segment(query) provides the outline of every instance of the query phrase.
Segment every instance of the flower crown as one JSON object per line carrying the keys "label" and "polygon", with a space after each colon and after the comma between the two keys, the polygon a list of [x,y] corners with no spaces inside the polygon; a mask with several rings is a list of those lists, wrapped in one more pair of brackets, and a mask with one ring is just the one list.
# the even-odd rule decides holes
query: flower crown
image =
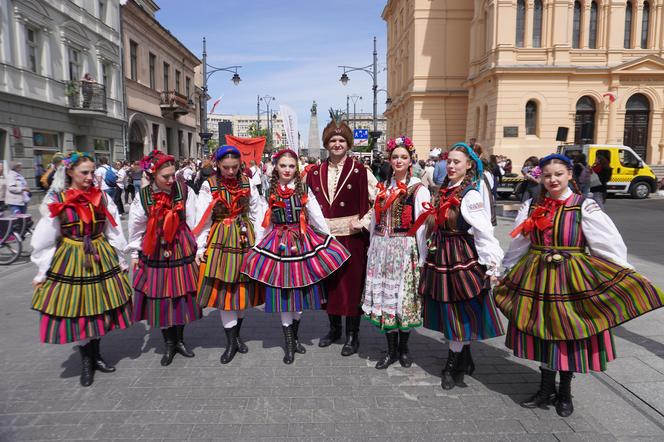
{"label": "flower crown", "polygon": [[88,158],[92,160],[92,156],[89,152],[73,151],[68,154],[63,160],[63,164],[64,164],[66,168],[70,168],[79,161],[82,157]]}
{"label": "flower crown", "polygon": [[411,139],[403,135],[397,138],[393,138],[388,140],[386,146],[389,153],[397,147],[403,147],[407,149],[410,153],[414,152],[415,148],[413,143]]}
{"label": "flower crown", "polygon": [[160,151],[155,149],[142,159],[140,162],[141,169],[150,174],[154,174],[158,170],[160,166],[169,161],[174,161],[174,157],[166,154]]}

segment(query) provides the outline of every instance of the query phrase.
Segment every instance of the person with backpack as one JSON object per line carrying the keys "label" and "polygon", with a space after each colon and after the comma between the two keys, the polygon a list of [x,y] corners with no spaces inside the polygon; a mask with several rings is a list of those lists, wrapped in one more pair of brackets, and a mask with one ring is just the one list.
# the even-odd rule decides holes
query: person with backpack
{"label": "person with backpack", "polygon": [[99,166],[95,171],[95,181],[98,188],[103,191],[112,199],[114,198],[117,185],[117,174],[108,164],[108,158],[103,156],[99,158]]}
{"label": "person with backpack", "polygon": [[53,155],[52,160],[48,167],[40,176],[38,184],[41,189],[48,191],[52,184],[54,175],[58,167],[62,162],[64,157],[62,153],[57,152]]}

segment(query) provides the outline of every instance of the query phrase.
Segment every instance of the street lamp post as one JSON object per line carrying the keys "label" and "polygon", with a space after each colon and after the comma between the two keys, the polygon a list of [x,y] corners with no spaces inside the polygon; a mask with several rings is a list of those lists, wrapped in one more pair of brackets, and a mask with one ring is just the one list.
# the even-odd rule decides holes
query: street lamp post
{"label": "street lamp post", "polygon": [[203,41],[203,57],[202,61],[203,71],[203,85],[202,110],[201,114],[202,120],[202,132],[199,134],[203,143],[203,154],[208,155],[208,142],[210,139],[212,134],[208,132],[207,119],[207,102],[209,99],[207,82],[210,76],[217,72],[222,71],[233,73],[231,80],[236,87],[240,83],[241,79],[237,71],[237,70],[243,66],[231,66],[222,68],[218,68],[210,65],[207,62],[206,39],[204,36]]}
{"label": "street lamp post", "polygon": [[[268,95],[259,98],[259,102],[262,101],[266,104],[266,110],[267,130],[268,134],[267,138],[268,146],[271,150],[273,147],[272,130],[271,128],[273,125],[271,121],[271,115],[270,106],[271,102],[275,101],[276,99],[275,97]],[[260,105],[258,110],[259,122],[260,126]]]}
{"label": "street lamp post", "polygon": [[362,100],[362,96],[354,94],[346,97],[349,99],[353,102],[353,130],[357,129],[356,128],[356,105],[358,101],[358,100]]}
{"label": "street lamp post", "polygon": [[356,71],[362,71],[367,73],[372,78],[373,82],[372,90],[373,92],[373,130],[371,134],[372,141],[372,149],[376,158],[380,153],[377,145],[377,141],[381,134],[377,128],[377,96],[378,92],[377,75],[377,60],[376,37],[373,37],[373,63],[363,67],[355,67],[342,65],[337,67],[344,69],[340,81],[345,86],[350,80],[347,74],[348,73]]}

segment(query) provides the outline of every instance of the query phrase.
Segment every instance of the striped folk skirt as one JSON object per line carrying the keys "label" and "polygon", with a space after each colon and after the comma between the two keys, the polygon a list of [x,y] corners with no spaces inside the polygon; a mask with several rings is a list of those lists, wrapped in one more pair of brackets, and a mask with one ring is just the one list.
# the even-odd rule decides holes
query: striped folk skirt
{"label": "striped folk skirt", "polygon": [[421,296],[417,293],[420,274],[418,267],[419,257],[415,238],[411,236],[391,236],[375,234],[371,240],[368,254],[367,275],[363,305],[364,317],[382,330],[386,331],[396,329],[407,331],[411,329],[422,325],[421,306]]}
{"label": "striped folk skirt", "polygon": [[135,289],[133,320],[137,322],[145,319],[151,327],[170,327],[176,325],[184,325],[199,319],[202,313],[200,308],[195,301],[198,268],[195,263],[196,245],[195,239],[184,223],[176,234],[172,245],[159,244],[156,251],[150,256],[140,255],[139,267],[134,274],[133,283]]}
{"label": "striped folk skirt", "polygon": [[89,260],[91,266],[87,269],[84,264],[86,257],[83,240],[63,238],[55,251],[51,265],[47,273],[47,279],[34,292],[31,305],[33,309],[40,312],[40,339],[41,343],[64,344],[91,338],[100,338],[115,329],[123,329],[129,327],[132,323],[131,287],[126,273],[121,270],[116,252],[103,235],[92,238],[92,245],[98,252],[99,260]]}

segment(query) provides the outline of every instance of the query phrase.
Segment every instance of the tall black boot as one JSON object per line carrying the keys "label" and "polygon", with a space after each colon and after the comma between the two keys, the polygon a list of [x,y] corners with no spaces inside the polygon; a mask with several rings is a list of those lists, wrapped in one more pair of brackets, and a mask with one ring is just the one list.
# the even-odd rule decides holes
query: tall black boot
{"label": "tall black boot", "polygon": [[228,328],[224,328],[226,336],[227,342],[227,346],[225,352],[221,356],[220,360],[221,364],[227,364],[232,361],[238,351],[238,344],[237,340],[238,330],[238,325]]}
{"label": "tall black boot", "polygon": [[398,360],[398,356],[397,352],[398,342],[399,336],[397,332],[392,332],[390,333],[386,333],[387,345],[387,350],[383,358],[378,361],[375,366],[376,369],[385,369]]}
{"label": "tall black boot", "polygon": [[236,339],[237,345],[237,350],[238,352],[243,354],[248,353],[248,348],[247,346],[240,337],[240,332],[242,324],[244,318],[238,318],[237,321],[237,335]]}
{"label": "tall black boot", "polygon": [[295,354],[295,340],[293,326],[292,324],[287,326],[282,326],[283,331],[285,339],[285,354],[282,361],[286,364],[292,364],[294,360]]}
{"label": "tall black boot", "polygon": [[111,373],[116,371],[116,368],[107,364],[105,360],[101,357],[100,352],[100,339],[94,339],[89,342],[92,344],[92,354],[94,369],[104,373]]}
{"label": "tall black boot", "polygon": [[184,325],[176,325],[175,328],[176,337],[175,344],[175,351],[185,357],[190,358],[194,357],[196,355],[186,347],[183,341]]}
{"label": "tall black boot", "polygon": [[342,348],[341,353],[342,356],[349,356],[354,354],[358,352],[360,343],[359,338],[359,329],[361,318],[360,316],[346,316],[346,340]]}
{"label": "tall black boot", "polygon": [[454,379],[457,384],[463,382],[465,374],[472,374],[475,369],[470,350],[470,344],[465,344],[462,349],[458,362],[453,374]]}
{"label": "tall black boot", "polygon": [[441,373],[441,387],[445,390],[450,390],[455,387],[456,383],[455,376],[459,370],[460,363],[462,358],[462,352],[454,352],[450,349],[448,352],[448,357],[444,367]]}
{"label": "tall black boot", "polygon": [[572,400],[571,387],[572,378],[574,377],[573,373],[568,371],[560,371],[560,381],[555,406],[557,414],[562,417],[568,417],[573,413],[574,409]]}
{"label": "tall black boot", "polygon": [[330,324],[330,328],[328,332],[325,336],[320,339],[318,346],[321,347],[327,347],[341,338],[342,327],[341,320],[341,316],[333,315],[328,315]]}
{"label": "tall black boot", "polygon": [[163,356],[160,362],[162,366],[167,366],[171,364],[174,357],[176,353],[175,347],[176,335],[175,327],[170,327],[161,329],[165,344],[165,351]]}
{"label": "tall black boot", "polygon": [[556,371],[550,370],[540,367],[541,375],[541,381],[539,389],[532,397],[520,403],[522,407],[531,409],[553,404],[556,398],[556,390],[555,381]]}
{"label": "tall black boot", "polygon": [[306,349],[299,341],[298,332],[299,330],[300,320],[293,320],[292,324],[295,343],[295,353],[301,354],[305,354],[306,353]]}
{"label": "tall black boot", "polygon": [[398,350],[399,352],[399,361],[402,367],[409,368],[412,364],[412,360],[409,354],[408,344],[408,340],[411,332],[407,332],[399,330],[398,334],[399,336]]}
{"label": "tall black boot", "polygon": [[92,354],[92,343],[88,341],[87,345],[79,346],[79,351],[81,356],[82,364],[80,379],[80,384],[85,387],[92,385],[94,378],[94,364]]}

